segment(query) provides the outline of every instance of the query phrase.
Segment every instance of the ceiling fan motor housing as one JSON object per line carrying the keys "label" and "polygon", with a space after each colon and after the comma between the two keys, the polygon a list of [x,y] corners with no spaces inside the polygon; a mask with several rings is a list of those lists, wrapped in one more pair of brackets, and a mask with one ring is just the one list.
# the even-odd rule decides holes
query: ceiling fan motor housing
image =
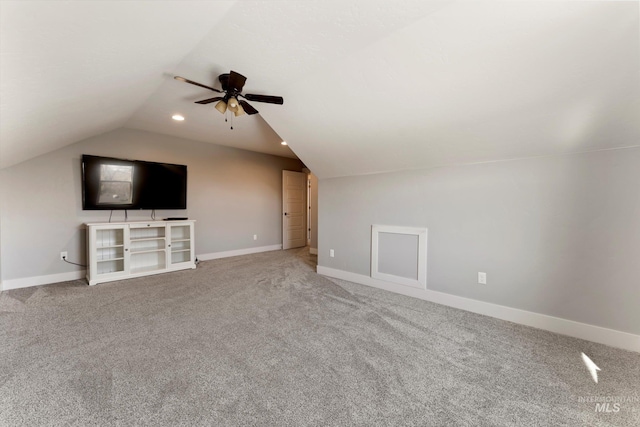
{"label": "ceiling fan motor housing", "polygon": [[223,90],[226,91],[228,90],[228,85],[230,73],[226,73],[224,74],[219,75],[218,79],[220,82]]}

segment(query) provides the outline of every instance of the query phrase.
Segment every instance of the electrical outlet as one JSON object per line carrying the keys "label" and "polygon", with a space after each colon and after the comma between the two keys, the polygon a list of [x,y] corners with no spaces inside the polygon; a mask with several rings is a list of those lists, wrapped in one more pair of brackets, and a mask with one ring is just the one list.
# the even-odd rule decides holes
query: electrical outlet
{"label": "electrical outlet", "polygon": [[68,256],[67,252],[65,251],[61,252],[60,253],[60,260],[65,260]]}
{"label": "electrical outlet", "polygon": [[253,240],[257,240],[258,237],[255,233],[253,236]]}
{"label": "electrical outlet", "polygon": [[478,284],[481,284],[486,285],[487,283],[487,274],[484,272],[478,272]]}
{"label": "electrical outlet", "polygon": [[334,249],[330,249],[330,257],[334,258],[333,257],[335,256]]}

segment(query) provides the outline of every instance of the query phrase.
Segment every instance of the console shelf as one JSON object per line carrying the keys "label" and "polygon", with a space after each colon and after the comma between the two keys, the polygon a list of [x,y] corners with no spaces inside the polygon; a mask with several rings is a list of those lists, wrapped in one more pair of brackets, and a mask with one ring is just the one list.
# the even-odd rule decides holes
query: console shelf
{"label": "console shelf", "polygon": [[87,242],[89,265],[87,272],[88,285],[179,270],[195,268],[194,239],[194,220],[169,221],[155,221],[108,223],[92,223],[86,224],[88,232]]}

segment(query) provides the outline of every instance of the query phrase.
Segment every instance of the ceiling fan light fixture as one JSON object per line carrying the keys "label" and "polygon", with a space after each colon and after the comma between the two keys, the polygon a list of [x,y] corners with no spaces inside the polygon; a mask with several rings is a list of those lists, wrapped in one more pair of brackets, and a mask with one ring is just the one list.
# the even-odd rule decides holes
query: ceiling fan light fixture
{"label": "ceiling fan light fixture", "polygon": [[245,114],[245,109],[244,111],[243,107],[239,104],[238,103],[236,111],[234,111],[234,115],[237,117],[242,115]]}
{"label": "ceiling fan light fixture", "polygon": [[219,111],[219,112],[223,114],[226,112],[227,108],[227,104],[225,101],[221,100],[216,104],[215,109]]}
{"label": "ceiling fan light fixture", "polygon": [[238,103],[237,99],[234,97],[230,97],[227,103],[227,106],[229,110],[235,113],[238,109],[239,104]]}

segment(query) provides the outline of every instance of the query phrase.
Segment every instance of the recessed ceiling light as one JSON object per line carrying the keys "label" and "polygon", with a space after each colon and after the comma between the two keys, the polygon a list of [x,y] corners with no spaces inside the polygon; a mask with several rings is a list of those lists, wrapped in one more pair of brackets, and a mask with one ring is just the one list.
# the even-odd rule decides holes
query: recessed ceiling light
{"label": "recessed ceiling light", "polygon": [[173,115],[172,118],[173,119],[177,121],[183,121],[186,119],[181,115],[175,114],[177,115]]}
{"label": "recessed ceiling light", "polygon": [[281,144],[282,145],[286,145],[284,146],[288,145],[286,141],[282,141]]}

